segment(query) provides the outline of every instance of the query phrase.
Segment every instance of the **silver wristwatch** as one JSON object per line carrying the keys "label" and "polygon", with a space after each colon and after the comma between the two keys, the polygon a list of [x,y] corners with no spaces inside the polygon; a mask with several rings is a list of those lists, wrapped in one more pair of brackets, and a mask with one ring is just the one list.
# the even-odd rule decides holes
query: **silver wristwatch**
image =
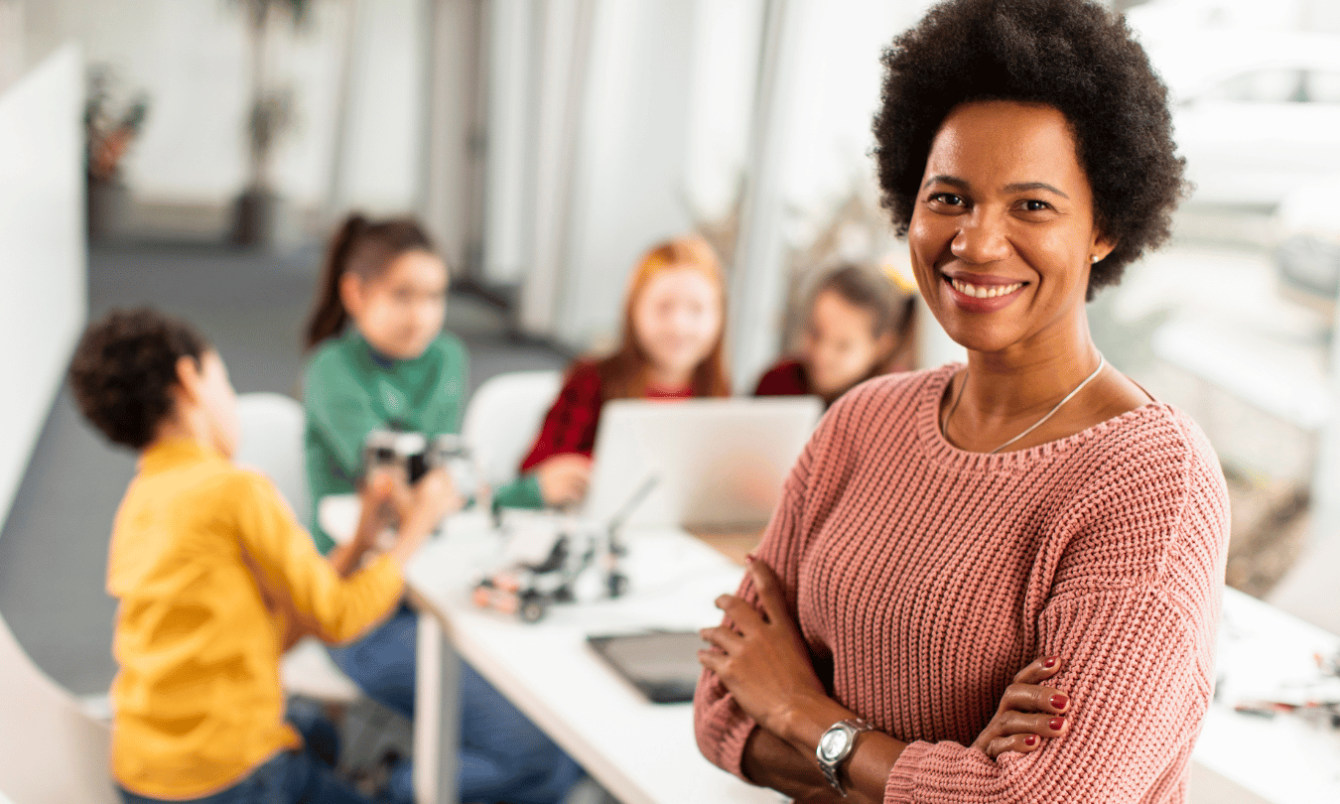
{"label": "silver wristwatch", "polygon": [[847,719],[835,723],[821,737],[816,748],[816,757],[819,765],[828,781],[839,794],[845,797],[846,793],[839,776],[840,769],[853,751],[858,733],[873,730],[870,725],[860,719]]}

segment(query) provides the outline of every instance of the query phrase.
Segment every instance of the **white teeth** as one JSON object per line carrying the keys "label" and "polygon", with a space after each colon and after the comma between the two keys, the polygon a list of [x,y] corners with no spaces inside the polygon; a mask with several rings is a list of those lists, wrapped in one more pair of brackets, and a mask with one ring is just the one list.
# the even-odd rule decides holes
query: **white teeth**
{"label": "white teeth", "polygon": [[992,298],[1003,295],[1007,295],[1016,291],[1022,287],[1024,283],[1013,283],[1009,285],[982,286],[969,284],[956,279],[950,278],[951,285],[962,294],[978,298]]}

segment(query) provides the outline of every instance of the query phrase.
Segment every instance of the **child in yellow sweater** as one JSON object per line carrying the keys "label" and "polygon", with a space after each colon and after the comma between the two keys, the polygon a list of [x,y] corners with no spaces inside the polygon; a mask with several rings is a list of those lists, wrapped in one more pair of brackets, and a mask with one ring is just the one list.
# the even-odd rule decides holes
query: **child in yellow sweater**
{"label": "child in yellow sweater", "polygon": [[[114,313],[88,328],[76,350],[69,375],[79,409],[109,440],[140,452],[139,467],[116,516],[109,557],[108,590],[119,602],[113,645],[120,670],[113,684],[112,772],[125,802],[365,802],[303,747],[303,736],[285,718],[285,700],[279,677],[280,654],[303,634],[312,633],[331,643],[354,640],[395,611],[402,593],[402,566],[444,515],[452,497],[448,479],[439,471],[410,491],[390,475],[371,478],[364,486],[364,514],[345,575],[322,557],[269,480],[230,462],[239,436],[235,395],[220,355],[189,326],[146,309]],[[399,538],[391,550],[354,570],[390,514],[400,516]]]}

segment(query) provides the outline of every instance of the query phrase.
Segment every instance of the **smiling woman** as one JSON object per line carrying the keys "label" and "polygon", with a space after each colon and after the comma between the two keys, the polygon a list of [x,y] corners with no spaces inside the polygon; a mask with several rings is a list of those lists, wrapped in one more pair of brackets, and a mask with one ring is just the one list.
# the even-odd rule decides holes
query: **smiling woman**
{"label": "smiling woman", "polygon": [[[1210,699],[1212,654],[1227,540],[1227,497],[1217,460],[1195,423],[1106,364],[1090,339],[1085,304],[1097,288],[1117,282],[1125,265],[1165,239],[1182,184],[1163,88],[1121,20],[1088,0],[948,0],[892,45],[876,133],[881,184],[895,224],[907,236],[913,268],[929,311],[968,354],[968,363],[875,380],[848,393],[831,408],[796,466],[744,584],[718,601],[727,617],[708,631],[696,704],[697,737],[705,756],[721,766],[804,801],[967,802],[1181,802],[1186,800],[1189,757]],[[982,734],[1039,716],[1061,727],[997,761]],[[1014,670],[1037,656],[1061,658],[1050,698],[1025,700],[1009,684]]]}

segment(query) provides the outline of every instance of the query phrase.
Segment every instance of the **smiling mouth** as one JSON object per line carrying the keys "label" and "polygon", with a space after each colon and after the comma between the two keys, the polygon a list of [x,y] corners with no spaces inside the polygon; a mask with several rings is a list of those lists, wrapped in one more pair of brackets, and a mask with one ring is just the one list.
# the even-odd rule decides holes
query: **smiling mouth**
{"label": "smiling mouth", "polygon": [[1017,282],[1005,285],[976,285],[946,276],[947,280],[955,290],[967,296],[982,299],[988,299],[1011,294],[1023,287],[1027,283]]}

